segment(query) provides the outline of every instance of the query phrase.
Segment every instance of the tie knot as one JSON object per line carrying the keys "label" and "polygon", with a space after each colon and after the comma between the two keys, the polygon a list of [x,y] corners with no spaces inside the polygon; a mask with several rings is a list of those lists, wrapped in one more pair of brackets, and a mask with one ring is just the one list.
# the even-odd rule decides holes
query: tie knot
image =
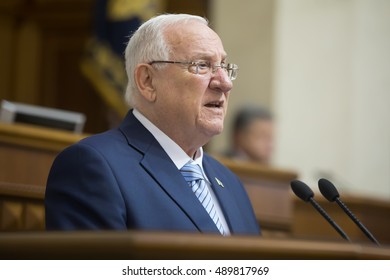
{"label": "tie knot", "polygon": [[190,182],[199,180],[204,179],[200,166],[198,164],[194,164],[188,163],[180,169],[181,172],[184,178],[187,182]]}

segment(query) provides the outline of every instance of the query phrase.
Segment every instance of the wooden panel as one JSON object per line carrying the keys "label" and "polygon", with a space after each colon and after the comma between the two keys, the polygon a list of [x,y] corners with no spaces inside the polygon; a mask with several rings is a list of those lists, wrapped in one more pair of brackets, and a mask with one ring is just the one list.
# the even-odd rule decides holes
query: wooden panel
{"label": "wooden panel", "polygon": [[217,157],[221,162],[239,176],[243,183],[248,193],[257,218],[262,227],[266,231],[281,231],[288,232],[291,230],[293,215],[293,204],[290,189],[290,181],[297,177],[297,173],[286,170],[281,170],[249,162],[232,160],[225,158]]}
{"label": "wooden panel", "polygon": [[54,153],[43,152],[38,150],[2,145],[0,148],[0,181],[19,183],[41,185],[45,185],[47,176],[54,157]]}
{"label": "wooden panel", "polygon": [[0,229],[1,231],[5,231],[11,229],[17,231],[21,230],[23,227],[23,206],[20,202],[14,201],[1,201],[0,207]]}
{"label": "wooden panel", "polygon": [[66,147],[86,137],[88,134],[78,134],[56,129],[24,124],[9,124],[0,122],[0,144],[17,145],[15,146],[23,147],[36,148],[45,151],[59,152]]}
{"label": "wooden panel", "polygon": [[238,236],[224,237],[217,235],[158,232],[106,232],[72,232],[16,233],[9,234],[5,233],[0,235],[0,259],[130,259],[338,259],[365,259],[390,259],[390,247],[381,248],[359,244],[351,244],[343,242],[326,242],[263,238]]}
{"label": "wooden panel", "polygon": [[9,99],[11,96],[12,87],[11,83],[12,75],[11,76],[14,61],[13,59],[14,55],[15,35],[13,31],[14,27],[14,22],[11,16],[0,16],[0,35],[1,41],[0,62],[0,99]]}
{"label": "wooden panel", "polygon": [[242,178],[243,183],[248,193],[257,218],[263,229],[268,230],[277,230],[290,231],[291,229],[293,212],[292,203],[285,184],[280,183],[269,180],[257,180]]}
{"label": "wooden panel", "polygon": [[209,0],[186,1],[178,0],[166,0],[166,8],[167,12],[174,13],[186,13],[199,15],[203,17],[207,17],[209,13]]}
{"label": "wooden panel", "polygon": [[109,121],[106,116],[110,111],[81,73],[80,66],[80,60],[84,52],[85,43],[92,34],[93,8],[94,0],[22,0],[18,1],[10,0],[2,0],[0,7],[0,35],[4,42],[4,51],[0,56],[0,99],[7,99],[14,101],[82,112],[88,117],[84,130],[92,133],[104,131],[109,127]]}
{"label": "wooden panel", "polygon": [[44,208],[44,201],[43,203],[45,187],[41,186],[28,185],[0,182],[0,231],[40,231],[44,230],[45,217]]}
{"label": "wooden panel", "polygon": [[[382,201],[377,199],[373,199],[349,196],[345,196],[342,200],[356,216],[369,230],[378,240],[381,243],[390,243],[390,203],[387,201]],[[337,239],[341,239],[337,232],[329,225],[311,205],[294,198],[294,219],[292,233],[295,236],[306,238]],[[343,211],[336,203],[331,203],[322,198],[316,199],[321,205],[353,241],[365,242],[370,243],[369,239],[362,233],[355,223],[351,221],[347,215]]]}
{"label": "wooden panel", "polygon": [[0,123],[0,181],[23,184],[45,186],[48,174],[53,161],[59,151],[85,137],[87,135],[80,135],[58,130],[18,124],[8,124]]}
{"label": "wooden panel", "polygon": [[44,230],[44,206],[43,202],[44,188],[51,165],[57,153],[65,147],[85,137],[85,135],[78,135],[67,132],[33,126],[14,124],[16,125],[0,123],[0,223],[0,227],[2,231]]}

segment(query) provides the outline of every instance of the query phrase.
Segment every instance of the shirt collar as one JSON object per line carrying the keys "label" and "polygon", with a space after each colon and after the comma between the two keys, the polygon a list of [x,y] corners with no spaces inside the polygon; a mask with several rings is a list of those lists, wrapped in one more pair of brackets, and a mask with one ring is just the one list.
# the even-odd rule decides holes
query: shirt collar
{"label": "shirt collar", "polygon": [[200,165],[203,171],[202,160],[203,162],[203,148],[201,147],[196,151],[194,160],[188,156],[180,146],[170,138],[149,120],[140,112],[136,109],[134,109],[133,114],[141,123],[155,138],[174,163],[179,170],[188,162],[194,161],[195,163]]}

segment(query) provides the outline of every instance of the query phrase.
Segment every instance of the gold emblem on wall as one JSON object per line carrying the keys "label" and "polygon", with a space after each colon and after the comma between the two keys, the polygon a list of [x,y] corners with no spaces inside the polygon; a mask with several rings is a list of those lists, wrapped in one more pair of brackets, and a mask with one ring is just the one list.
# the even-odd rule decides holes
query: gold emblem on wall
{"label": "gold emblem on wall", "polygon": [[132,17],[140,17],[144,21],[145,21],[152,17],[156,15],[156,11],[161,11],[161,6],[163,1],[159,0],[109,0],[107,4],[107,15],[109,19],[116,21],[125,20]]}

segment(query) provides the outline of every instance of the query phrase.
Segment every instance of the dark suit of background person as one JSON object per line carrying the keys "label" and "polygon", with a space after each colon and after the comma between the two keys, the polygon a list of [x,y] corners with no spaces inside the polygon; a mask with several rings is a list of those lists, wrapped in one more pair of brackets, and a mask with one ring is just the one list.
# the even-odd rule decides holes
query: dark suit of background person
{"label": "dark suit of background person", "polygon": [[[220,233],[214,223],[185,180],[177,166],[153,134],[150,127],[146,128],[141,118],[148,119],[144,114],[152,119],[148,121],[175,139],[177,135],[171,133],[174,129],[185,127],[185,122],[178,118],[176,123],[160,122],[153,117],[157,109],[156,116],[169,121],[171,111],[176,110],[191,121],[192,113],[180,112],[187,102],[193,102],[190,88],[188,93],[178,85],[178,92],[191,98],[175,104],[168,112],[160,111],[158,102],[169,102],[169,96],[155,91],[154,87],[162,88],[167,78],[159,79],[160,75],[177,76],[177,81],[186,80],[185,86],[190,83],[202,90],[206,84],[204,98],[215,103],[215,99],[222,100],[220,108],[206,108],[205,104],[198,106],[201,112],[207,116],[219,116],[222,109],[226,109],[227,97],[232,85],[224,69],[217,68],[217,72],[210,71],[204,74],[192,73],[192,68],[170,64],[162,70],[148,63],[140,63],[135,70],[139,93],[133,103],[136,110],[131,109],[119,127],[85,139],[63,151],[54,162],[48,178],[45,200],[46,212],[46,226],[48,230],[122,230],[131,229],[161,231],[182,231],[187,232]],[[203,153],[201,146],[196,145],[195,151],[189,152],[184,148],[181,153],[190,160],[204,158],[201,162],[217,203],[225,221],[228,234],[259,234],[259,228],[247,195],[237,176],[208,155]],[[184,31],[194,35],[194,41],[200,27],[205,33],[206,43],[212,44],[210,49],[220,50],[215,55],[218,60],[222,48],[220,43],[215,40],[215,34],[202,24],[192,20],[187,24],[172,25],[169,30],[169,36],[181,37]],[[197,130],[199,124],[202,130],[192,136],[194,144],[199,139],[204,140],[203,132],[210,132],[221,123],[212,119],[204,119],[203,114],[200,123],[188,129],[188,133]],[[176,55],[181,56],[187,48],[179,44]],[[177,141],[180,147],[186,147],[186,141]],[[194,101],[204,97],[194,95]],[[176,17],[171,15],[159,17]],[[187,107],[191,111],[194,107]]]}

